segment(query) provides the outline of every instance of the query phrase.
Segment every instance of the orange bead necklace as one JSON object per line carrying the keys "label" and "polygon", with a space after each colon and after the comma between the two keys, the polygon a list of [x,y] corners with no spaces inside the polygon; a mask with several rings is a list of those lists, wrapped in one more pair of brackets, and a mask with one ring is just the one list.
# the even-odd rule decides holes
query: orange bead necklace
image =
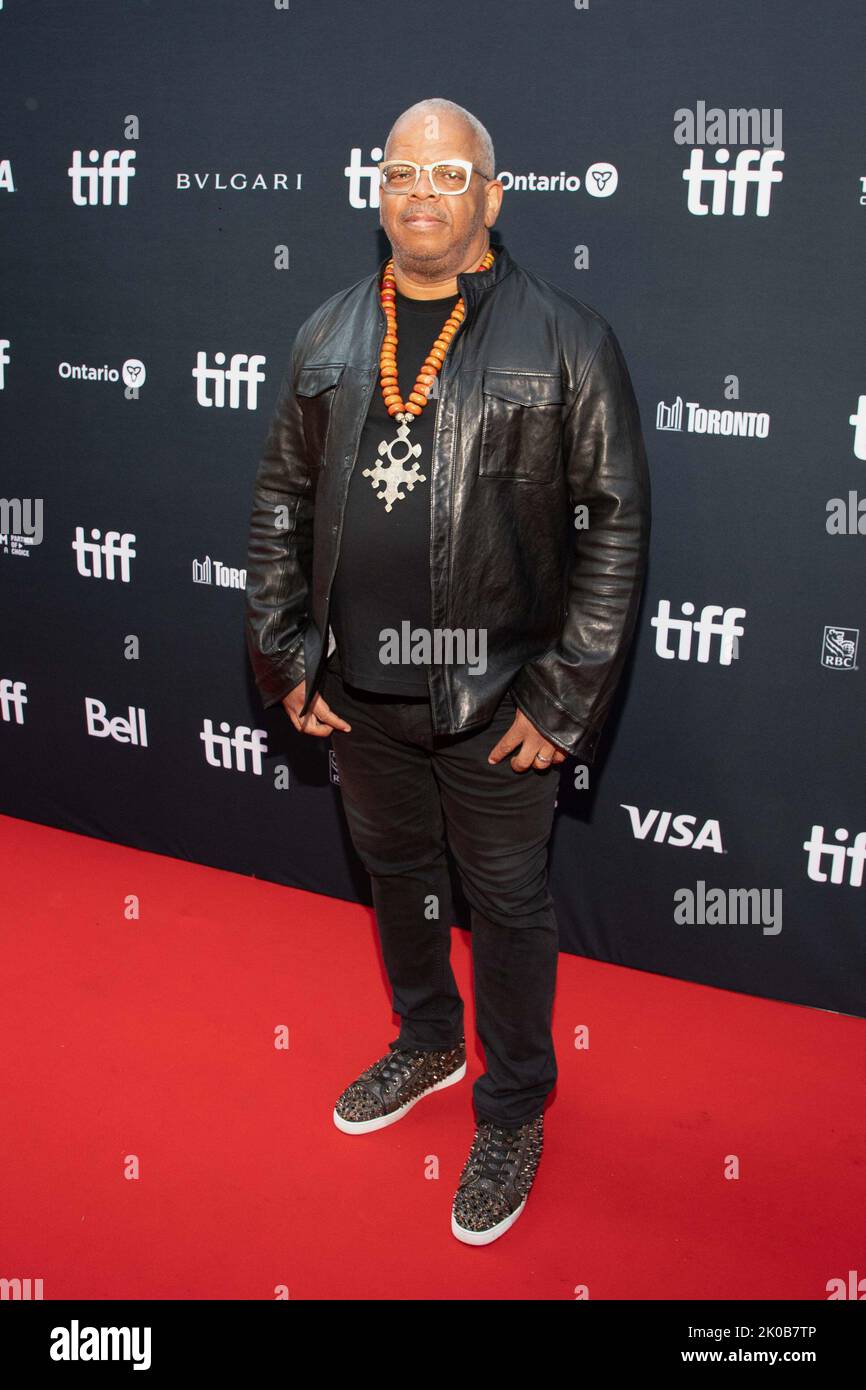
{"label": "orange bead necklace", "polygon": [[[423,410],[452,340],[465,316],[465,306],[463,296],[459,298],[434,342],[418,373],[414,386],[405,404],[400,393],[397,366],[396,282],[392,257],[385,265],[380,290],[380,301],[387,320],[387,328],[380,352],[380,379],[383,398],[389,414],[406,426]],[[495,258],[493,250],[489,249],[475,271],[490,269]]]}

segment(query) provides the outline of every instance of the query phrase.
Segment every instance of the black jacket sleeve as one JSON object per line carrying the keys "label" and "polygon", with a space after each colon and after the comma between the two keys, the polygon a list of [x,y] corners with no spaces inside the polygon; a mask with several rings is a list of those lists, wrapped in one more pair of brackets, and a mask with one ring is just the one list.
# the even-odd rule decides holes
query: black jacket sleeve
{"label": "black jacket sleeve", "polygon": [[265,708],[277,703],[304,678],[304,630],[309,620],[308,603],[312,578],[314,490],[307,459],[301,409],[293,387],[301,353],[302,327],[295,340],[257,470],[249,528],[245,601],[245,635],[253,672]]}
{"label": "black jacket sleeve", "polygon": [[588,528],[574,531],[564,623],[557,647],[521,668],[511,686],[516,702],[541,733],[562,750],[590,763],[626,660],[634,628],[646,566],[650,528],[650,481],[638,407],[623,353],[612,329],[607,325],[564,416],[563,455],[572,504],[585,503],[589,516]]}

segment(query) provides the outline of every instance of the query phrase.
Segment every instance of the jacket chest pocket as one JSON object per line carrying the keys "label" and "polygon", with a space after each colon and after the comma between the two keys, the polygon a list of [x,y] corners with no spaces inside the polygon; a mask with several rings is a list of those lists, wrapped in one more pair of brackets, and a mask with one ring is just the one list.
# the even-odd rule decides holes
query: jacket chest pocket
{"label": "jacket chest pocket", "polygon": [[553,482],[560,465],[562,430],[563,390],[559,375],[516,373],[489,369],[484,372],[479,476],[542,483]]}
{"label": "jacket chest pocket", "polygon": [[336,394],[346,363],[329,363],[305,366],[298,371],[294,388],[303,418],[303,427],[309,465],[316,468],[324,466],[332,413]]}

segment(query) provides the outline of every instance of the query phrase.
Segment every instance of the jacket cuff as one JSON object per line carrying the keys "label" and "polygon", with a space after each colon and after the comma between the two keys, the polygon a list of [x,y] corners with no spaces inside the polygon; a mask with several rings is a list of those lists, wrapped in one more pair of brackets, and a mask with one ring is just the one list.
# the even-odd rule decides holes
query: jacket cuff
{"label": "jacket cuff", "polygon": [[254,678],[262,699],[263,707],[267,709],[281,702],[284,697],[301,682],[305,680],[304,652],[303,637],[295,645],[295,650],[291,650],[278,660],[263,658],[262,654],[254,649],[250,652],[253,662]]}
{"label": "jacket cuff", "polygon": [[594,761],[601,728],[589,728],[578,721],[561,705],[552,699],[549,693],[524,665],[517,673],[510,688],[516,704],[543,736],[561,751],[571,755],[587,765]]}

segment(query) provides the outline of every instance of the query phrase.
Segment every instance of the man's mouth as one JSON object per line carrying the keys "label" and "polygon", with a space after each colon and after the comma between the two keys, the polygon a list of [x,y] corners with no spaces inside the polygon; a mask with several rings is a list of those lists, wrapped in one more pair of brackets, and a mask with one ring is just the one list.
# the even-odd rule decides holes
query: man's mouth
{"label": "man's mouth", "polygon": [[406,217],[404,221],[410,225],[428,226],[439,225],[442,223],[443,219],[433,217],[426,215],[419,214]]}

